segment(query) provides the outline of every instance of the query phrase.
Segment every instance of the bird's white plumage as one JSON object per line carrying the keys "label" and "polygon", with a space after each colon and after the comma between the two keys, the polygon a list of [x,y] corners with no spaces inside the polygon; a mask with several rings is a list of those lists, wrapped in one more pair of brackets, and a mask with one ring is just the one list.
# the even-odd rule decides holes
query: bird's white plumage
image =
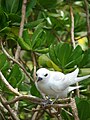
{"label": "bird's white plumage", "polygon": [[[88,78],[89,76],[90,78],[90,75],[85,76],[81,77],[77,77],[78,75],[79,70],[78,68],[74,71],[70,73],[66,74],[66,75],[60,72],[52,71],[47,70],[49,69],[43,68],[39,68],[41,69],[37,70],[37,80],[35,83],[37,88],[40,92],[42,94],[43,94],[57,98],[56,97],[64,98],[62,97],[67,97],[67,94],[71,91],[80,87],[81,86],[70,87],[70,85],[76,84],[75,83]],[[40,79],[40,81],[38,81],[39,77]]]}

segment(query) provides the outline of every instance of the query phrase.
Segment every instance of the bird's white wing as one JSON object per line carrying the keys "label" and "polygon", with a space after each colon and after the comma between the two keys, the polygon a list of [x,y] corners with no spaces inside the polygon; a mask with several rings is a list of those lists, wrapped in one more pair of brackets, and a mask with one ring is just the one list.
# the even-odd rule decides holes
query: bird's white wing
{"label": "bird's white wing", "polygon": [[77,78],[77,76],[79,71],[78,67],[76,70],[70,73],[66,74],[66,75],[60,72],[52,72],[50,79],[50,83],[51,81],[50,85],[52,86],[50,86],[52,89],[53,90],[56,92],[59,92],[64,90],[72,84],[76,83],[75,78]]}
{"label": "bird's white wing", "polygon": [[62,91],[66,89],[66,85],[64,84],[65,82],[64,83],[65,79],[65,75],[63,73],[59,72],[54,72],[52,71],[50,75],[50,80],[49,78],[50,86],[50,87],[53,91],[58,92]]}
{"label": "bird's white wing", "polygon": [[65,78],[65,74],[64,74],[60,72],[51,71],[50,76],[50,80],[57,81],[63,81]]}
{"label": "bird's white wing", "polygon": [[76,70],[72,72],[65,75],[65,82],[66,86],[69,86],[77,82],[77,79],[76,81],[79,71],[78,67]]}

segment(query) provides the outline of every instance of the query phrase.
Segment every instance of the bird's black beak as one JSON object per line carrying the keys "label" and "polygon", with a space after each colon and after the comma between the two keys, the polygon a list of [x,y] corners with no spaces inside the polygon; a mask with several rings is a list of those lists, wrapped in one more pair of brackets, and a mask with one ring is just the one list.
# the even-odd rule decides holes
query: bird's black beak
{"label": "bird's black beak", "polygon": [[43,79],[40,77],[39,76],[37,82],[41,81]]}

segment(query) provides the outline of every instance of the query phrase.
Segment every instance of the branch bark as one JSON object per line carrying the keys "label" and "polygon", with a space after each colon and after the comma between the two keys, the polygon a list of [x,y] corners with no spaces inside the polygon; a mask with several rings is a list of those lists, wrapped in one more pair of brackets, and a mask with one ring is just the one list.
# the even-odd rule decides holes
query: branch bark
{"label": "branch bark", "polygon": [[[75,46],[74,33],[74,17],[73,10],[72,6],[70,6],[70,10],[71,20],[71,39],[73,46],[74,50],[76,46],[76,44]],[[80,96],[79,91],[79,89],[76,89],[77,94],[78,98]],[[77,86],[80,84],[77,82],[76,85]]]}
{"label": "branch bark", "polygon": [[[22,13],[21,20],[19,33],[19,37],[22,37],[23,33],[24,25],[26,10],[26,6],[27,0],[23,0],[22,9]],[[19,44],[17,44],[17,49],[15,55],[15,59],[18,60],[20,55],[21,47],[20,48]]]}
{"label": "branch bark", "polygon": [[75,101],[75,99],[73,98],[71,98],[70,107],[71,105],[73,116],[74,116],[74,120],[79,120],[77,108]]}
{"label": "branch bark", "polygon": [[22,95],[12,87],[8,82],[0,70],[0,78],[4,84],[5,84],[7,88],[15,94],[19,96],[20,95]]}
{"label": "branch bark", "polygon": [[84,0],[86,13],[86,17],[87,27],[87,34],[89,46],[90,48],[90,26],[89,13],[89,4],[87,0]]}
{"label": "branch bark", "polygon": [[10,56],[4,48],[2,43],[2,39],[1,42],[1,46],[2,50],[4,53],[8,58],[9,59],[11,60],[20,66],[20,67],[26,75],[26,76],[32,80],[33,82],[33,78],[28,74],[26,70],[17,60]]}
{"label": "branch bark", "polygon": [[32,54],[33,63],[34,67],[33,74],[34,81],[36,81],[36,62],[35,53],[34,52],[30,53]]}
{"label": "branch bark", "polygon": [[6,108],[13,119],[14,120],[20,120],[16,114],[14,112],[10,106],[5,104],[6,102],[5,98],[3,98],[0,94],[0,100],[4,107]]}
{"label": "branch bark", "polygon": [[74,34],[74,18],[72,6],[70,6],[70,10],[71,20],[71,39],[73,46],[74,50],[75,49],[75,45]]}

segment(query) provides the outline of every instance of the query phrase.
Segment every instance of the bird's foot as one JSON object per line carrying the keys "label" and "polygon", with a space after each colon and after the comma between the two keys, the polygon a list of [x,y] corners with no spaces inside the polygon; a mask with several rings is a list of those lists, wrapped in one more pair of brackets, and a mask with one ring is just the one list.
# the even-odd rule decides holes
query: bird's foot
{"label": "bird's foot", "polygon": [[43,103],[43,105],[44,107],[48,105],[48,104],[52,104],[52,101],[50,99],[46,99]]}

